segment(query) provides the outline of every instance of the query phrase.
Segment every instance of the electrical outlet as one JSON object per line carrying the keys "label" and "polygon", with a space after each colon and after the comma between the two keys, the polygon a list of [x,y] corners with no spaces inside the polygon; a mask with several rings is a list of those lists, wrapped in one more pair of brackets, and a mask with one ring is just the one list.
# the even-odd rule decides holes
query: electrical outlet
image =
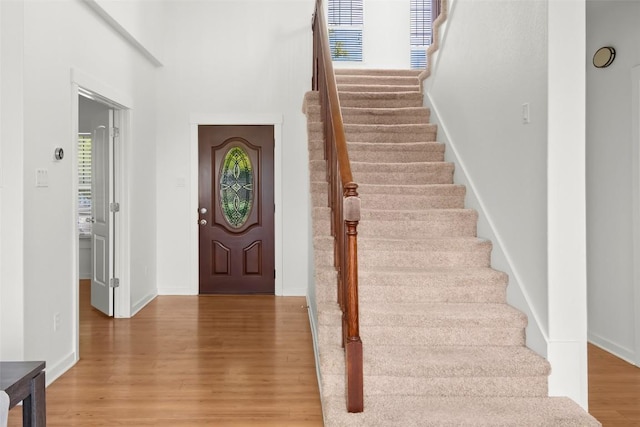
{"label": "electrical outlet", "polygon": [[60,313],[56,313],[54,314],[53,323],[53,331],[56,332],[57,332],[60,326]]}

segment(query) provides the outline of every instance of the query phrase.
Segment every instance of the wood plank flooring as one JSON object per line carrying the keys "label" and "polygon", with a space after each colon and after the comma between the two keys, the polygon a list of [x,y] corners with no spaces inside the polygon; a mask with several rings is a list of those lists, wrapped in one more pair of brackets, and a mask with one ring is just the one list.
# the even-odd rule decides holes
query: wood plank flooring
{"label": "wood plank flooring", "polygon": [[640,369],[593,345],[588,345],[588,354],[589,376],[588,380],[589,390],[589,412],[601,422],[604,427],[640,427]]}
{"label": "wood plank flooring", "polygon": [[[81,361],[47,389],[47,408],[48,426],[274,426],[322,426],[322,417],[309,324],[304,298],[214,296],[210,297],[159,297],[132,319],[109,319],[90,307],[88,286],[84,282],[81,286]],[[606,427],[640,427],[640,369],[594,346],[588,345],[590,412]],[[19,406],[10,411],[9,427],[21,427],[21,413]]]}
{"label": "wood plank flooring", "polygon": [[[159,296],[132,319],[109,319],[90,307],[87,285],[82,283],[81,290],[80,362],[47,388],[47,423],[50,427],[67,426],[322,426],[322,416],[306,302],[303,297],[235,296]],[[10,413],[9,427],[22,426],[20,408],[14,408]]]}

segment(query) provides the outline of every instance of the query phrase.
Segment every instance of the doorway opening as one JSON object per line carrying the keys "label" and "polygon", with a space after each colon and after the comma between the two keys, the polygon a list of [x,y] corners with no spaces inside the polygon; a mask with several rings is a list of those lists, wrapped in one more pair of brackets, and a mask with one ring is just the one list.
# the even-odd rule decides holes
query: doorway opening
{"label": "doorway opening", "polygon": [[78,140],[77,145],[78,203],[77,214],[79,258],[78,263],[81,286],[91,286],[91,305],[109,317],[114,315],[114,266],[115,242],[114,235],[115,219],[114,190],[115,186],[114,159],[113,155],[115,134],[114,108],[101,101],[88,91],[80,89],[78,103]]}

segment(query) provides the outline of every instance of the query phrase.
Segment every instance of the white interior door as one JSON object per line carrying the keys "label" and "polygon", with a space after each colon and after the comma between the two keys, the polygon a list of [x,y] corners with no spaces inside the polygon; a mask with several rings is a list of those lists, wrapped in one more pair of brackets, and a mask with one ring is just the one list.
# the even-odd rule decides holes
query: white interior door
{"label": "white interior door", "polygon": [[113,110],[109,110],[109,123],[95,127],[92,140],[92,216],[93,225],[92,230],[92,263],[91,302],[92,306],[109,316],[113,316],[114,309],[113,304],[114,299],[113,290],[110,281],[113,277],[113,212],[111,212],[110,205],[113,201],[113,176],[113,136],[110,130],[114,128],[113,121],[114,117]]}

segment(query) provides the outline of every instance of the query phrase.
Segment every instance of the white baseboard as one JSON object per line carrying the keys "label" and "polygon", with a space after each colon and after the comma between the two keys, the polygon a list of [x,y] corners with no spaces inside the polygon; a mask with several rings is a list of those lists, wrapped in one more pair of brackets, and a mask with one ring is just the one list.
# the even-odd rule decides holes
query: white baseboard
{"label": "white baseboard", "polygon": [[588,341],[592,344],[598,347],[635,366],[637,366],[636,361],[636,356],[634,351],[623,346],[617,344],[592,332],[588,332]]}
{"label": "white baseboard", "polygon": [[316,320],[313,315],[313,310],[310,309],[309,299],[307,295],[306,298],[311,332],[312,334],[312,341],[313,345],[315,362],[317,377],[318,385],[320,393],[320,396],[322,396],[322,385],[320,368],[320,364],[318,342],[318,338],[317,325]]}
{"label": "white baseboard", "polygon": [[184,288],[158,288],[157,293],[157,295],[168,295],[183,296],[187,296],[198,295],[198,291]]}
{"label": "white baseboard", "polygon": [[70,369],[77,363],[78,359],[76,353],[72,352],[61,360],[55,364],[51,366],[47,366],[45,370],[46,382],[47,387],[59,377]]}
{"label": "white baseboard", "polygon": [[158,294],[154,292],[149,294],[145,296],[134,304],[132,305],[131,312],[131,317],[135,316],[138,312],[148,304],[154,299],[156,298]]}

